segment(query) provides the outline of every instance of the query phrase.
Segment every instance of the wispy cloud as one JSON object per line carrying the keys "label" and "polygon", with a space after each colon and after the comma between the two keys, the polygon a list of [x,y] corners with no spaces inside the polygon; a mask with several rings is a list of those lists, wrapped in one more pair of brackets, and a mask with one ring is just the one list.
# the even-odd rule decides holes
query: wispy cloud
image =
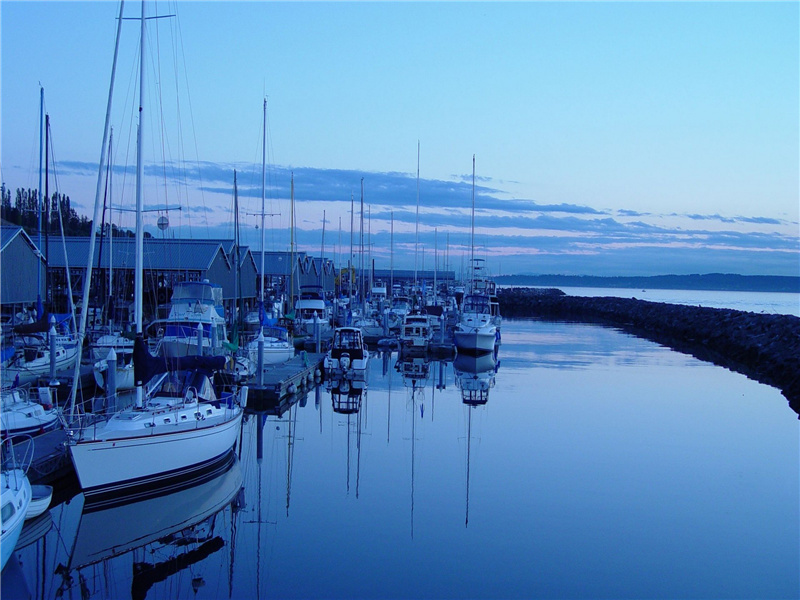
{"label": "wispy cloud", "polygon": [[[661,215],[629,209],[602,210],[585,203],[541,203],[533,199],[512,198],[501,184],[485,176],[475,178],[476,246],[503,264],[503,271],[551,272],[604,272],[610,274],[685,272],[706,265],[709,271],[730,269],[734,272],[796,273],[800,254],[800,239],[791,223],[772,217],[691,213],[668,213]],[[338,215],[349,223],[351,195],[358,212],[363,177],[365,202],[369,206],[374,258],[388,260],[390,250],[387,238],[390,221],[394,222],[395,265],[412,262],[415,247],[431,260],[435,246],[443,256],[464,258],[471,233],[472,175],[454,175],[452,180],[423,179],[419,180],[419,214],[417,210],[417,174],[397,172],[374,173],[350,169],[272,166],[268,175],[268,196],[283,201],[289,198],[293,176],[297,215],[296,243],[316,253],[320,249],[323,209],[327,214],[328,231]],[[169,185],[183,186],[188,197],[203,193],[206,200],[186,202],[186,215],[200,215],[208,235],[230,236],[233,171],[238,170],[238,197],[252,201],[261,197],[261,166],[198,162],[186,165],[146,166],[145,174]],[[61,172],[84,177],[97,177],[97,165],[84,162],[61,162]],[[287,225],[270,232],[270,243],[281,249],[289,245]],[[243,231],[243,240],[255,248],[259,232],[251,226]],[[172,227],[172,235],[191,237],[183,225]],[[133,176],[132,167],[115,167],[115,175]]]}

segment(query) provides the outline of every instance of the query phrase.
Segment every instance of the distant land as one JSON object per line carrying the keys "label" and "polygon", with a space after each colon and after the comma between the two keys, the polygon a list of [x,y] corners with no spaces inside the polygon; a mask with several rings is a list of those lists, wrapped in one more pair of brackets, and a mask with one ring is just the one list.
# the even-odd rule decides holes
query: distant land
{"label": "distant land", "polygon": [[710,273],[706,274],[615,277],[559,275],[508,275],[496,276],[495,281],[500,285],[559,287],[627,288],[632,289],[672,289],[695,290],[776,292],[800,293],[800,276],[765,276]]}

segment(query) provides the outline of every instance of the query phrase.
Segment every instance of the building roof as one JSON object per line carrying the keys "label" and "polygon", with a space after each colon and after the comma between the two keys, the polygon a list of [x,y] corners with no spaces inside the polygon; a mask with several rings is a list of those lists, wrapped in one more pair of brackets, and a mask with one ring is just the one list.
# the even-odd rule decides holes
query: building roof
{"label": "building roof", "polygon": [[33,240],[28,235],[21,226],[13,225],[2,225],[0,228],[0,251],[6,248],[17,236],[21,235],[32,248],[37,252],[37,247]]}
{"label": "building roof", "polygon": [[[207,271],[212,265],[218,254],[222,255],[230,267],[230,261],[220,241],[145,238],[143,252],[144,268],[150,270],[170,271]],[[100,268],[108,269],[109,265],[109,245],[113,251],[113,261],[112,268],[131,269],[135,267],[135,239],[127,237],[115,237],[110,245],[108,238],[97,239],[94,252],[96,269],[99,260]],[[69,237],[51,241],[49,248],[49,267],[65,268],[66,261],[63,249],[65,246],[70,268],[85,267],[88,260],[90,237]]]}

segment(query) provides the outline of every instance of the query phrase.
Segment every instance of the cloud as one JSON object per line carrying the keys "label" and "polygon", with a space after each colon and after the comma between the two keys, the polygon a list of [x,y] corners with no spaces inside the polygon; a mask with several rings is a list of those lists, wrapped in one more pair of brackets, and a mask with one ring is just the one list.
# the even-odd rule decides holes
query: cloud
{"label": "cloud", "polygon": [[[475,178],[475,248],[502,264],[505,273],[527,269],[532,264],[550,266],[534,272],[595,273],[620,274],[722,271],[796,275],[800,245],[796,228],[786,221],[769,217],[710,214],[656,214],[627,209],[599,210],[586,203],[540,203],[531,199],[512,198],[489,177]],[[391,250],[388,238],[390,220],[394,219],[394,264],[399,269],[414,263],[415,247],[432,262],[435,247],[441,260],[464,261],[471,240],[472,176],[456,176],[451,180],[421,179],[419,183],[419,233],[417,238],[417,175],[399,172],[365,172],[361,170],[274,166],[269,169],[268,198],[289,199],[293,174],[298,228],[295,233],[298,246],[319,254],[322,234],[322,210],[327,210],[328,225],[349,211],[351,194],[358,212],[363,177],[365,202],[369,207],[373,258],[386,264]],[[197,198],[197,192],[233,199],[233,168],[237,171],[239,199],[261,199],[261,164],[239,165],[203,162],[185,165],[147,166],[145,174],[160,181],[162,186],[181,184],[190,198]],[[232,237],[231,202],[203,199],[186,202],[185,218],[171,216],[171,233],[178,237]],[[267,225],[269,249],[288,249],[288,215]],[[61,162],[61,172],[95,179],[98,167],[88,162]],[[331,235],[328,227],[326,255],[341,251],[336,245],[341,238],[349,254],[349,236]],[[243,242],[258,248],[260,231],[251,224],[241,229]],[[202,225],[192,234],[184,225],[191,215],[201,215]],[[133,175],[132,167],[117,167],[114,174]]]}

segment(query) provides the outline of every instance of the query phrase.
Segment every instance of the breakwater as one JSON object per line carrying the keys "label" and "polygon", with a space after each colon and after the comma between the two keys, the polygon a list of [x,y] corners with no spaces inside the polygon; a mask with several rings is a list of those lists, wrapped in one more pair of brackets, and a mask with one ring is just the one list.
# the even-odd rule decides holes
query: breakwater
{"label": "breakwater", "polygon": [[547,320],[595,323],[614,327],[743,374],[752,379],[780,389],[794,411],[800,415],[800,318],[791,315],[765,314],[734,310],[671,304],[629,298],[568,296],[558,289],[502,288],[498,293],[502,315],[512,318],[532,317]]}

